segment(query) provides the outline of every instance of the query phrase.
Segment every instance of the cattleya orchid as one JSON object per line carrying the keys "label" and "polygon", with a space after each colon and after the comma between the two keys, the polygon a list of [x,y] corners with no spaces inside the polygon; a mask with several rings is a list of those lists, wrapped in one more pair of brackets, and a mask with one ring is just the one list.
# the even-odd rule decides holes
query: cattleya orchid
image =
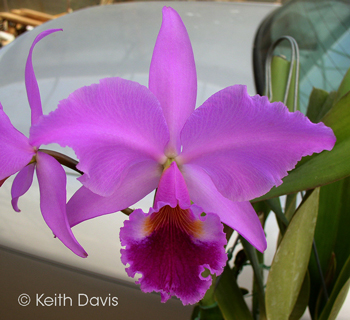
{"label": "cattleya orchid", "polygon": [[[86,257],[88,255],[75,238],[69,225],[66,213],[66,175],[64,170],[58,161],[43,150],[39,149],[40,145],[32,141],[32,135],[28,138],[20,132],[11,124],[10,120],[3,110],[1,103],[0,106],[0,181],[4,182],[8,177],[18,172],[13,182],[11,192],[13,209],[19,213],[18,202],[19,197],[26,193],[32,184],[34,171],[36,169],[40,192],[40,206],[43,217],[45,221],[56,237],[60,239],[64,244],[76,254],[82,257]],[[31,125],[34,126],[39,120],[42,115],[42,109],[40,95],[32,64],[32,53],[36,43],[46,36],[61,29],[53,29],[42,32],[38,35],[31,46],[27,60],[25,71],[25,82],[29,104],[31,109]]]}
{"label": "cattleya orchid", "polygon": [[71,227],[85,220],[121,210],[134,204],[153,190],[157,189],[153,208],[147,213],[136,209],[120,231],[121,244],[126,248],[121,250],[123,264],[128,265],[127,272],[132,278],[137,272],[143,276],[138,280],[144,292],[156,291],[161,293],[163,303],[173,295],[180,298],[184,304],[194,303],[202,298],[211,281],[211,277],[202,277],[204,268],[218,275],[222,272],[226,260],[223,246],[226,242],[221,222],[229,225],[260,251],[266,250],[266,240],[262,226],[249,200],[260,196],[281,183],[288,170],[293,169],[301,157],[325,150],[331,150],[335,142],[333,131],[322,123],[313,124],[300,112],[291,113],[281,102],[270,103],[266,97],[248,95],[245,86],[237,85],[226,88],[213,95],[201,106],[195,110],[197,90],[197,82],[193,51],[186,29],[178,13],[171,8],[165,7],[163,11],[163,20],[153,53],[149,77],[149,89],[135,82],[116,77],[102,79],[99,83],[80,88],[59,104],[58,108],[31,128],[31,144],[36,146],[55,142],[73,148],[79,160],[78,169],[85,173],[79,179],[83,185],[67,203],[67,217]]}

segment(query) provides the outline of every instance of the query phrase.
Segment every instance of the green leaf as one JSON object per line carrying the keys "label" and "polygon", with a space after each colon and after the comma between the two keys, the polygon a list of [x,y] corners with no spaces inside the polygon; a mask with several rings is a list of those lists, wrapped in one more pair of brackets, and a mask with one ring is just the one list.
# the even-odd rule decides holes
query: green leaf
{"label": "green leaf", "polygon": [[291,194],[286,197],[285,212],[285,218],[286,218],[288,222],[281,230],[281,226],[279,229],[280,229],[280,232],[277,239],[277,247],[279,247],[286,229],[290,221],[294,215],[296,211],[296,206],[297,194]]}
{"label": "green leaf", "polygon": [[264,200],[275,197],[304,190],[312,189],[319,186],[325,185],[344,178],[350,175],[350,92],[340,99],[338,103],[328,112],[322,120],[326,125],[332,128],[337,138],[337,141],[332,151],[323,151],[322,153],[303,158],[299,163],[296,168],[289,173],[283,180],[283,184],[278,187],[274,187],[268,193],[261,197],[253,200],[254,202]]}
{"label": "green leaf", "polygon": [[[284,102],[284,98],[289,72],[291,62],[280,56],[273,56],[271,64],[271,77],[272,93],[272,97],[271,102],[280,101]],[[294,86],[295,80],[295,66],[294,68],[290,86],[286,103],[286,105],[290,111],[294,111],[294,94],[295,90]]]}
{"label": "green leaf", "polygon": [[291,220],[295,213],[296,209],[297,197],[297,193],[293,193],[295,194],[290,194],[286,197],[285,212],[285,216],[288,221],[288,225],[290,220]]}
{"label": "green leaf", "polygon": [[297,197],[297,193],[293,193],[295,194],[290,194],[286,196],[285,203],[285,215],[288,221],[290,221],[296,209],[296,207],[297,201],[296,203]]}
{"label": "green leaf", "polygon": [[212,276],[212,284],[207,291],[205,295],[201,300],[198,305],[196,305],[193,311],[191,319],[194,320],[222,320],[224,319],[221,313],[219,306],[214,297],[214,293],[216,284],[216,279],[217,279],[215,275],[211,275],[207,268],[202,275],[204,277],[208,276]]}
{"label": "green leaf", "polygon": [[325,102],[329,94],[328,92],[321,89],[313,88],[312,92],[311,92],[307,109],[306,115],[312,122],[317,123],[319,120],[319,115],[323,105]]}
{"label": "green leaf", "polygon": [[[327,301],[324,291],[324,287],[320,280],[318,284],[315,285],[314,279],[316,275],[321,280],[321,274],[320,276],[318,269],[314,275],[313,273],[313,280],[311,294],[309,301],[309,309],[310,313],[314,319],[318,319],[319,315],[324,307]],[[335,254],[332,254],[332,258],[329,265],[326,273],[323,272],[324,281],[327,291],[327,298],[328,296],[329,288],[334,278],[336,267],[336,261]],[[310,258],[309,269],[310,267],[311,259]],[[316,300],[316,306],[313,305]],[[313,258],[313,254],[311,257]],[[318,285],[318,287],[315,286]]]}
{"label": "green leaf", "polygon": [[334,102],[336,96],[336,92],[333,92],[329,93],[323,90],[314,88],[311,93],[309,100],[309,104],[308,104],[306,116],[313,122],[316,123],[320,122],[322,118],[331,108]]}
{"label": "green leaf", "polygon": [[[340,210],[338,226],[336,241],[333,249],[336,256],[337,262],[337,268],[336,277],[338,277],[341,269],[342,269],[350,255],[350,239],[349,235],[350,217],[350,177],[343,180],[342,193],[340,203]],[[330,218],[329,221],[332,221],[333,224],[335,220]]]}
{"label": "green leaf", "polygon": [[[256,285],[256,291],[258,296],[259,312],[259,319],[266,319],[265,304],[264,281],[263,278],[263,269],[261,268],[259,259],[257,254],[257,250],[246,240],[242,237],[240,237],[241,241],[241,243],[249,259],[254,273],[254,281]],[[255,294],[255,292],[252,293]]]}
{"label": "green leaf", "polygon": [[338,314],[341,309],[349,291],[350,285],[350,278],[349,278],[340,291],[334,303],[331,311],[329,316],[327,320],[336,320]]}
{"label": "green leaf", "polygon": [[341,308],[349,290],[350,282],[350,257],[349,257],[341,271],[341,272],[333,289],[329,299],[327,303],[320,316],[319,320],[331,320],[335,319]]}
{"label": "green leaf", "polygon": [[334,103],[336,103],[346,94],[350,91],[350,68],[349,68],[342,81],[338,89],[335,101]]}
{"label": "green leaf", "polygon": [[227,264],[222,274],[218,279],[217,286],[215,290],[215,296],[218,303],[220,309],[225,320],[253,320],[253,318],[244,299],[241,291],[238,285],[234,276],[233,272]]}
{"label": "green leaf", "polygon": [[[330,260],[334,259],[333,255],[335,254],[337,265],[336,272],[333,272],[333,276],[328,282],[328,290],[332,288],[339,274],[350,254],[350,239],[349,235],[350,215],[350,177],[341,180],[329,185],[321,187],[320,191],[319,210],[315,233],[315,241],[317,248],[321,267],[324,275],[328,273],[332,265]],[[315,314],[323,309],[326,301],[320,300],[316,308],[318,293],[321,289],[321,280],[314,255],[312,255],[310,260],[309,269],[311,277],[311,287],[310,310],[311,314]]]}
{"label": "green leaf", "polygon": [[303,283],[298,296],[297,300],[295,304],[292,312],[290,316],[289,315],[289,320],[298,320],[301,318],[305,311],[307,307],[309,299],[310,291],[310,279],[309,274],[310,273],[306,272]]}
{"label": "green leaf", "polygon": [[199,305],[195,306],[194,310],[191,317],[192,320],[224,320],[219,307],[216,302],[216,304],[209,307],[207,307]]}
{"label": "green leaf", "polygon": [[279,197],[276,198],[268,199],[267,202],[273,212],[275,213],[278,225],[281,233],[284,234],[286,227],[287,226],[289,222],[288,220],[283,213]]}
{"label": "green leaf", "polygon": [[315,189],[302,203],[292,219],[287,229],[280,245],[276,253],[268,276],[266,288],[266,311],[268,319],[273,320],[288,320],[290,315],[297,300],[306,273],[309,260],[317,217],[319,194],[319,189]]}
{"label": "green leaf", "polygon": [[350,124],[350,91],[340,99],[337,104],[335,104],[333,108],[322,118],[322,122],[327,126],[332,128],[337,139],[337,145],[349,139],[350,133],[349,122]]}

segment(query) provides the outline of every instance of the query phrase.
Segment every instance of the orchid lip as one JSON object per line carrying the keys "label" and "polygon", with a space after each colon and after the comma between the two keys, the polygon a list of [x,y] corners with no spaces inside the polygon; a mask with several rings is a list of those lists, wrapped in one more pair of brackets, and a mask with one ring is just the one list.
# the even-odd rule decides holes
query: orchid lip
{"label": "orchid lip", "polygon": [[209,213],[205,217],[201,217],[202,209],[195,205],[180,207],[177,203],[175,207],[169,203],[159,201],[155,208],[151,208],[148,214],[143,213],[140,209],[135,210],[130,216],[129,220],[125,221],[120,233],[121,244],[126,248],[121,250],[122,256],[122,261],[125,265],[129,264],[126,270],[130,277],[134,277],[137,272],[143,276],[137,281],[144,292],[156,291],[161,293],[161,301],[166,302],[173,294],[181,299],[184,304],[193,304],[201,299],[211,284],[211,277],[203,278],[202,273],[206,268],[213,274],[220,275],[227,260],[224,248],[226,240],[219,217],[215,214]]}

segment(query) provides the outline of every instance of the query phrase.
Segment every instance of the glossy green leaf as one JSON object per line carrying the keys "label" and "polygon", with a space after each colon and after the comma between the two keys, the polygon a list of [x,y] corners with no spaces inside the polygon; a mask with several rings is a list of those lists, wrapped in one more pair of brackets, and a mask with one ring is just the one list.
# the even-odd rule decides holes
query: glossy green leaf
{"label": "glossy green leaf", "polygon": [[272,211],[275,213],[278,225],[281,233],[284,234],[286,227],[287,226],[289,222],[288,220],[285,216],[283,212],[279,197],[275,198],[274,198],[266,200]]}
{"label": "glossy green leaf", "polygon": [[350,124],[350,91],[340,99],[336,105],[322,118],[322,122],[327,126],[332,128],[337,139],[337,145],[349,139],[350,133],[349,122]]}
{"label": "glossy green leaf", "polygon": [[344,265],[342,269],[328,301],[319,318],[319,320],[331,320],[336,319],[338,312],[339,312],[348,293],[350,284],[350,256]]}
{"label": "glossy green leaf", "polygon": [[346,94],[350,91],[350,68],[349,68],[340,85],[338,89],[336,97],[335,102],[336,103]]}
{"label": "glossy green leaf", "polygon": [[347,282],[344,285],[338,295],[334,303],[331,311],[329,316],[327,320],[336,320],[337,318],[337,316],[343,305],[348,294],[350,286],[350,277]]}
{"label": "glossy green leaf", "polygon": [[319,189],[315,189],[301,204],[291,221],[287,229],[280,245],[276,253],[268,276],[266,288],[266,312],[268,320],[288,320],[296,302],[306,273],[309,260],[317,217],[319,194]]}
{"label": "glossy green leaf", "polygon": [[194,308],[191,319],[194,320],[222,320],[224,319],[221,313],[219,306],[214,297],[214,293],[216,284],[216,279],[217,279],[215,275],[210,275],[209,270],[206,270],[203,275],[204,277],[208,276],[212,276],[212,284],[204,296],[196,307]]}
{"label": "glossy green leaf", "polygon": [[[281,101],[283,102],[286,89],[287,82],[290,68],[290,63],[291,62],[280,56],[273,56],[271,64],[271,77],[272,93],[272,97],[271,102],[277,101]],[[295,81],[295,67],[294,69],[288,95],[286,105],[290,111],[294,111],[294,95],[295,89],[294,85]]]}
{"label": "glossy green leaf", "polygon": [[310,273],[306,272],[302,286],[299,293],[298,297],[291,314],[289,317],[289,320],[299,320],[302,316],[304,313],[308,305],[309,298],[310,292],[310,279],[309,274]]}
{"label": "glossy green leaf", "polygon": [[[311,315],[312,315],[314,319],[318,319],[320,313],[324,307],[328,299],[329,294],[328,293],[330,290],[330,286],[334,278],[336,269],[336,261],[335,254],[332,254],[332,258],[329,265],[326,273],[323,272],[323,276],[325,280],[324,283],[327,290],[327,298],[324,289],[323,283],[320,282],[316,284],[314,280],[316,275],[320,280],[321,276],[318,270],[313,275],[313,281],[311,289],[311,295],[309,301],[309,311]],[[315,300],[316,302],[315,308],[314,305]],[[310,257],[313,258],[313,255]],[[309,268],[310,270],[310,263]]]}
{"label": "glossy green leaf", "polygon": [[[339,214],[339,218],[337,235],[336,240],[333,251],[334,251],[336,256],[337,262],[337,268],[336,277],[338,277],[341,269],[342,269],[350,255],[350,239],[349,235],[350,217],[350,177],[343,180],[341,201],[340,208],[341,213]],[[334,223],[334,218],[331,222]]]}
{"label": "glossy green leaf", "polygon": [[[322,187],[320,191],[319,210],[315,233],[315,241],[317,248],[321,267],[324,274],[329,273],[330,264],[334,254],[337,262],[336,272],[333,272],[334,276],[329,281],[329,289],[333,286],[339,274],[350,254],[350,239],[349,235],[350,215],[350,178],[346,178],[329,185]],[[321,288],[321,279],[319,274],[314,256],[312,254],[309,266],[312,288],[311,286],[310,310],[313,314],[318,311],[322,310],[325,304],[324,300],[318,301],[318,306],[316,309],[316,300],[319,294],[318,293]]]}
{"label": "glossy green leaf", "polygon": [[254,281],[256,285],[256,291],[253,292],[253,294],[257,293],[258,302],[259,306],[259,319],[266,319],[265,304],[264,282],[263,275],[263,270],[260,265],[259,256],[258,258],[257,250],[246,240],[242,237],[241,238],[241,243],[248,257],[250,262],[253,269],[254,277]]}
{"label": "glossy green leaf", "polygon": [[302,159],[295,169],[290,172],[283,180],[283,184],[278,187],[274,187],[265,195],[252,201],[258,201],[276,197],[282,195],[315,188],[315,187],[325,185],[344,178],[350,175],[350,93],[348,93],[330,110],[322,120],[326,125],[332,128],[337,138],[337,141],[332,151],[327,151]]}
{"label": "glossy green leaf", "polygon": [[272,95],[271,102],[278,101],[283,101],[285,92],[290,65],[290,62],[285,59],[284,57],[274,55],[272,59],[271,64],[271,77],[272,91]]}
{"label": "glossy green leaf", "polygon": [[224,320],[219,307],[217,303],[216,304],[208,307],[197,305],[194,309],[191,319],[192,320]]}
{"label": "glossy green leaf", "polygon": [[[264,290],[264,286],[261,291],[261,283],[264,283],[263,276],[264,275],[262,266],[264,265],[264,253],[259,252],[254,249],[256,253],[258,261],[261,274],[261,281],[259,276],[253,275],[252,301],[252,313],[255,319],[264,320],[266,319],[265,305]],[[266,220],[268,216],[271,211],[271,207],[268,204],[268,200],[260,202],[254,203],[253,206],[258,215],[264,229]],[[256,318],[258,314],[259,318]],[[262,290],[262,295],[261,293]]]}
{"label": "glossy green leaf", "polygon": [[308,104],[306,116],[313,122],[316,123],[320,122],[323,116],[330,110],[332,106],[336,96],[336,92],[333,92],[329,93],[321,89],[313,88],[309,100],[309,104]]}
{"label": "glossy green leaf", "polygon": [[277,247],[279,247],[286,229],[290,221],[294,215],[296,211],[296,206],[297,194],[291,194],[286,197],[285,214],[284,212],[285,218],[286,218],[288,223],[283,227],[281,228],[280,226],[280,232],[277,239]]}
{"label": "glossy green leaf", "polygon": [[218,280],[217,286],[215,290],[215,297],[218,303],[220,309],[225,320],[253,320],[253,318],[244,299],[241,291],[238,285],[234,276],[233,272],[227,264],[224,271]]}
{"label": "glossy green leaf", "polygon": [[285,212],[285,216],[288,221],[288,224],[290,220],[291,220],[295,213],[297,200],[297,193],[293,193],[295,194],[290,194],[286,197]]}

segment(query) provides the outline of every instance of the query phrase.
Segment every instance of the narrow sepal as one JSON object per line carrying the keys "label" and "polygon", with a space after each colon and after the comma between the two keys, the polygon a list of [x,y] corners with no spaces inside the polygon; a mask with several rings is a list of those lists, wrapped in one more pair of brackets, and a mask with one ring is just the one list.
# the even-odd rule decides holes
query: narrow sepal
{"label": "narrow sepal", "polygon": [[23,168],[16,176],[13,182],[11,190],[12,201],[11,202],[14,210],[20,213],[20,209],[18,207],[18,203],[19,197],[23,195],[27,192],[31,185],[32,184],[35,166],[35,163],[31,163]]}
{"label": "narrow sepal", "polygon": [[39,183],[40,197],[40,206],[43,217],[46,223],[56,237],[61,240],[63,244],[79,256],[83,257],[87,257],[87,253],[77,241],[74,236],[69,225],[66,213],[66,173],[60,164],[52,157],[42,152],[37,152],[37,165],[36,170]]}
{"label": "narrow sepal", "polygon": [[173,9],[169,7],[163,7],[163,19],[160,31],[157,38],[152,58],[149,75],[149,88],[155,95],[159,101],[169,128],[170,136],[170,140],[166,151],[167,157],[173,157],[180,153],[180,132],[186,120],[195,108],[197,91],[197,78],[194,57],[190,40],[186,29],[178,13]]}
{"label": "narrow sepal", "polygon": [[58,31],[62,31],[62,29],[50,29],[42,32],[36,37],[29,51],[25,69],[25,82],[28,100],[31,110],[31,124],[36,124],[42,114],[42,107],[41,102],[40,93],[36,77],[34,71],[32,60],[32,56],[33,50],[35,46],[39,41],[45,37],[50,34]]}

